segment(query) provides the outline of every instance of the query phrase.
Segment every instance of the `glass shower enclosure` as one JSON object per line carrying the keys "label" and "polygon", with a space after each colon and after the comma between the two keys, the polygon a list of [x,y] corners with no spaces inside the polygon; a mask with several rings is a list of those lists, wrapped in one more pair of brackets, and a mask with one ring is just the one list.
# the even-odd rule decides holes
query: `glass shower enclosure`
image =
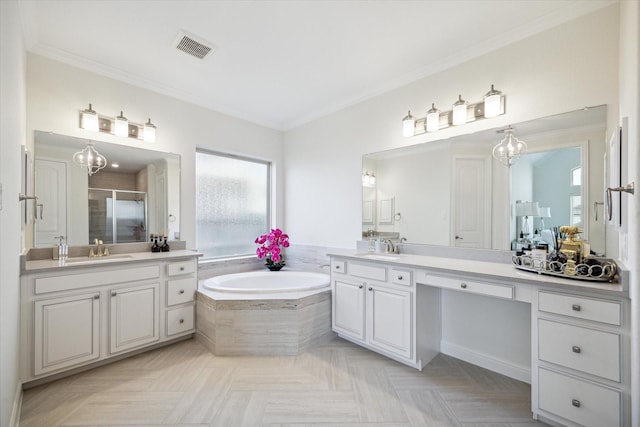
{"label": "glass shower enclosure", "polygon": [[89,222],[89,244],[93,244],[94,239],[102,240],[105,244],[118,243],[146,242],[148,238],[147,233],[147,192],[89,188],[88,194]]}

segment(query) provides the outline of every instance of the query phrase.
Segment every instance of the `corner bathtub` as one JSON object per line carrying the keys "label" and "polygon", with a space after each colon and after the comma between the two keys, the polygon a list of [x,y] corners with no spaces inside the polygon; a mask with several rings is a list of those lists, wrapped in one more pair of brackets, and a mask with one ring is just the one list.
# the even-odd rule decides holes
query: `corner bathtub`
{"label": "corner bathtub", "polygon": [[231,274],[215,277],[208,279],[203,282],[203,287],[208,290],[226,293],[255,294],[270,294],[274,293],[278,294],[311,291],[327,288],[328,289],[330,285],[329,275],[320,273],[291,271],[281,271],[277,272],[265,271],[253,272]]}
{"label": "corner bathtub", "polygon": [[331,298],[330,275],[320,273],[288,271],[271,272],[262,271],[231,274],[210,278],[200,282],[196,298],[196,338],[213,353],[218,356],[261,355],[296,355],[311,345],[333,336],[331,329]]}

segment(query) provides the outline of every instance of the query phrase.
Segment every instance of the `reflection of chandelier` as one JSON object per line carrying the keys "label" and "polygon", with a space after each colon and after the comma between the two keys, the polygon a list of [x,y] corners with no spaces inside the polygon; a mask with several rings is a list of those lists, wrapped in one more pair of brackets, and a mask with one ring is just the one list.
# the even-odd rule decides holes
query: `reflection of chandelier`
{"label": "reflection of chandelier", "polygon": [[107,163],[106,158],[97,151],[92,144],[88,144],[84,150],[78,152],[73,155],[73,161],[79,164],[82,168],[86,169],[89,176],[94,174],[105,167]]}
{"label": "reflection of chandelier", "polygon": [[506,135],[498,144],[494,146],[492,154],[494,158],[500,161],[504,165],[510,167],[515,161],[519,157],[527,152],[527,144],[513,135],[513,129],[510,125],[505,131]]}

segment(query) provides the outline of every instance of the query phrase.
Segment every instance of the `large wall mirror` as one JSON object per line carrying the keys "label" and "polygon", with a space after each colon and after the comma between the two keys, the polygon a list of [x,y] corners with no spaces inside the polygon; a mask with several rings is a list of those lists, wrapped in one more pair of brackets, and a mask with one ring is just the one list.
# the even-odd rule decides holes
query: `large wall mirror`
{"label": "large wall mirror", "polygon": [[[363,156],[363,238],[373,235],[406,240],[410,243],[509,250],[524,242],[549,241],[551,226],[578,225],[584,238],[588,239],[594,252],[602,255],[605,251],[605,228],[603,208],[604,178],[604,159],[606,135],[606,106],[598,106],[512,125],[516,137],[528,143],[528,151],[509,168],[492,158],[492,149],[504,136],[504,128],[491,130],[370,154]],[[393,200],[392,221],[388,221],[389,213],[381,211],[381,202]]]}
{"label": "large wall mirror", "polygon": [[[58,242],[58,237],[63,235],[69,245],[87,245],[98,239],[110,244],[148,241],[151,234],[165,235],[170,239],[178,239],[180,231],[179,215],[180,155],[56,134],[48,132],[36,131],[34,157],[34,192],[38,199],[33,213],[34,223],[34,247],[51,246]],[[107,161],[107,166],[90,175],[86,169],[73,160],[74,154],[86,148],[90,143]]]}

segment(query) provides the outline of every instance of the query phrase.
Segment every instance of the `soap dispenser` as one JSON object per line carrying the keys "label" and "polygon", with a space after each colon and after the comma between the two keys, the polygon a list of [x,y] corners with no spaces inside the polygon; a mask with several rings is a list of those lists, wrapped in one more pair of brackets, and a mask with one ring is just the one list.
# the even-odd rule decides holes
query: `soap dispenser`
{"label": "soap dispenser", "polygon": [[65,237],[63,236],[56,236],[55,239],[58,239],[58,243],[53,249],[53,259],[56,260],[62,260],[67,259],[68,255],[68,247],[66,243],[65,242]]}

